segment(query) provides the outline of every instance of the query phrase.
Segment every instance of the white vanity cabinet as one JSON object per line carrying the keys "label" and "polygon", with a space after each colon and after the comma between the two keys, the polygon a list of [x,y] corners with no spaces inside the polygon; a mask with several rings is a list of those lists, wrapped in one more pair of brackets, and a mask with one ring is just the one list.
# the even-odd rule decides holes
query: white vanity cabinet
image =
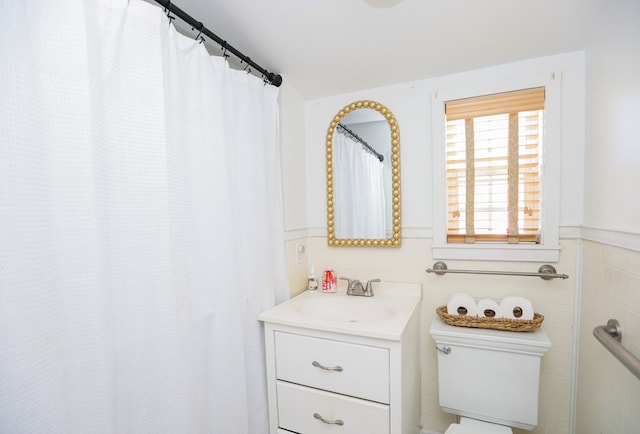
{"label": "white vanity cabinet", "polygon": [[[275,434],[297,433],[302,434],[418,434],[420,411],[419,336],[419,300],[420,288],[417,284],[417,292],[408,292],[414,296],[405,295],[401,308],[394,309],[394,315],[406,314],[404,318],[387,318],[383,320],[341,324],[337,321],[317,321],[307,317],[304,321],[286,314],[297,311],[277,307],[259,316],[264,323],[270,424],[270,433]],[[318,294],[316,300],[334,295]],[[386,302],[381,294],[377,302]],[[295,298],[284,303],[295,304]]]}

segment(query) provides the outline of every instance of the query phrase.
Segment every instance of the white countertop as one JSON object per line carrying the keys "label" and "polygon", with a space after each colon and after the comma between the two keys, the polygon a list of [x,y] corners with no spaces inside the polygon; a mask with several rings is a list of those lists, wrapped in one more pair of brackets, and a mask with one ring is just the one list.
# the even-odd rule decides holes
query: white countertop
{"label": "white countertop", "polygon": [[[337,293],[323,293],[321,289],[314,293],[306,291],[258,315],[258,319],[263,322],[300,327],[310,329],[391,340],[400,340],[404,330],[414,312],[419,308],[421,296],[421,288],[419,284],[413,283],[380,282],[373,284],[374,292],[374,297],[354,296],[346,296],[346,285],[339,285]],[[316,300],[322,303],[330,298],[340,304],[342,300],[346,305],[357,306],[357,310],[366,310],[367,305],[377,308],[382,306],[391,310],[392,314],[385,318],[377,320],[358,321],[321,319],[317,317],[306,315],[302,311],[301,307],[308,306]]]}

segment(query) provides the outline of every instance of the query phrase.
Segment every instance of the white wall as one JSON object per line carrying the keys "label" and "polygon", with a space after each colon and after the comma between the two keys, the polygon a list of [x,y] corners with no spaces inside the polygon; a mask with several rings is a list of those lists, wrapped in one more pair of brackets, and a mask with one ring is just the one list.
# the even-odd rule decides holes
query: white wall
{"label": "white wall", "polygon": [[[304,111],[304,132],[296,125],[283,152],[287,238],[291,265],[294,261],[294,243],[308,243],[317,271],[329,264],[343,274],[363,279],[378,277],[388,280],[420,282],[423,288],[421,353],[422,383],[422,419],[425,429],[441,433],[452,418],[440,411],[437,401],[437,368],[432,342],[427,332],[436,308],[454,291],[465,289],[476,295],[497,298],[512,291],[532,298],[537,310],[545,314],[544,327],[550,335],[554,349],[543,358],[540,423],[534,433],[599,433],[640,433],[640,383],[592,337],[593,326],[604,324],[608,318],[617,317],[624,327],[624,344],[640,357],[640,196],[640,144],[636,127],[640,103],[640,2],[635,0],[607,1],[601,19],[586,50],[458,74],[304,102],[296,95],[288,115],[291,123],[300,121]],[[430,106],[431,91],[439,87],[462,86],[527,72],[540,73],[557,69],[563,72],[563,121],[561,199],[560,217],[562,254],[557,269],[570,275],[570,280],[546,282],[505,277],[432,276],[423,271],[431,265],[432,208]],[[325,177],[324,141],[328,124],[337,111],[349,102],[361,99],[375,99],[391,109],[398,120],[401,136],[403,244],[400,249],[328,248],[326,244]],[[486,268],[527,270],[539,264],[473,263],[448,264],[461,268]],[[304,276],[297,264],[292,274],[292,293],[303,289]],[[573,383],[576,358],[576,327],[580,335],[579,382]],[[577,416],[572,414],[573,401],[577,399]]]}
{"label": "white wall", "polygon": [[308,252],[304,253],[302,263],[296,260],[296,249],[298,245],[307,246],[307,172],[305,164],[306,157],[305,142],[305,127],[304,102],[297,90],[289,84],[285,75],[279,96],[280,114],[280,141],[283,207],[285,233],[289,278],[289,291],[294,294],[303,288],[306,281]]}
{"label": "white wall", "polygon": [[280,116],[280,138],[281,166],[283,182],[283,193],[285,228],[288,232],[307,228],[307,176],[305,164],[305,128],[304,101],[296,89],[292,87],[284,76],[282,87],[279,94]]}
{"label": "white wall", "polygon": [[[507,295],[520,295],[531,299],[537,311],[545,315],[543,327],[553,343],[553,348],[543,357],[540,399],[539,425],[533,433],[565,434],[570,433],[571,405],[572,364],[574,352],[574,309],[577,271],[576,240],[561,240],[562,250],[559,261],[556,265],[559,271],[569,274],[571,279],[548,281],[532,278],[501,276],[477,276],[455,275],[437,276],[425,273],[425,269],[432,265],[430,238],[415,237],[404,239],[401,248],[348,248],[326,247],[326,237],[312,237],[311,246],[317,264],[333,266],[340,275],[355,277],[363,280],[378,277],[386,281],[415,282],[422,284],[422,320],[420,342],[421,349],[422,423],[425,429],[442,433],[455,418],[442,412],[438,404],[436,351],[428,330],[435,316],[435,309],[444,304],[453,293],[463,290],[478,298],[492,298],[498,300]],[[519,271],[535,271],[540,264],[523,262],[499,263],[461,261],[448,263],[453,268],[504,269]],[[526,431],[516,431],[521,434]]]}
{"label": "white wall", "polygon": [[585,226],[635,233],[640,233],[640,178],[637,171],[640,167],[640,135],[638,129],[640,118],[640,2],[633,0],[616,0],[608,3],[599,25],[593,34],[587,49],[588,98],[587,105],[587,151],[585,189],[589,198],[585,208]]}
{"label": "white wall", "polygon": [[640,252],[613,246],[601,242],[585,241],[583,258],[584,270],[580,324],[580,343],[577,410],[576,419],[576,433],[583,434],[609,433],[614,434],[640,434],[640,379],[636,378],[595,339],[592,333],[594,327],[606,324],[608,319],[615,318],[620,322],[622,329],[622,342],[636,357],[640,358]]}
{"label": "white wall", "polygon": [[592,335],[593,328],[606,323],[609,318],[617,318],[623,329],[623,345],[640,359],[640,204],[640,143],[637,124],[640,112],[640,3],[634,0],[609,1],[586,49],[587,98],[586,102],[587,140],[585,159],[585,225],[583,236],[589,240],[584,243],[580,325],[580,351],[576,432],[581,434],[602,433],[629,434],[640,432],[640,380],[631,375]]}
{"label": "white wall", "polygon": [[309,226],[315,235],[322,235],[326,227],[326,182],[324,149],[326,131],[333,116],[345,105],[356,100],[372,99],[384,104],[395,114],[400,129],[401,145],[402,223],[405,234],[429,235],[432,226],[431,177],[431,95],[435,90],[456,87],[471,86],[497,80],[520,76],[545,74],[555,71],[562,71],[562,178],[560,187],[562,203],[561,210],[561,226],[574,227],[582,224],[583,196],[581,185],[583,179],[584,127],[584,52],[573,52],[565,54],[535,59],[437,78],[347,94],[306,102],[306,134],[309,202],[308,207]]}
{"label": "white wall", "polygon": [[[574,312],[578,269],[576,233],[582,222],[583,205],[584,105],[584,52],[571,53],[530,60],[474,71],[305,102],[306,125],[307,213],[310,250],[317,271],[331,265],[340,274],[365,280],[376,277],[391,281],[419,282],[423,288],[421,351],[422,389],[422,422],[426,430],[442,432],[454,419],[440,410],[437,398],[437,366],[435,352],[428,330],[437,306],[442,305],[452,293],[462,290],[468,291],[478,298],[490,297],[498,300],[506,295],[522,295],[532,299],[537,310],[545,315],[544,327],[553,342],[553,347],[543,360],[539,427],[533,432],[561,434],[571,431],[572,385],[574,350]],[[565,281],[543,281],[539,279],[496,276],[428,275],[424,270],[434,264],[431,252],[432,233],[431,94],[436,89],[469,86],[526,75],[546,74],[554,71],[562,73],[562,178],[559,186],[561,197],[562,252],[556,268],[572,277]],[[377,100],[394,113],[400,127],[403,244],[400,249],[370,248],[328,248],[326,242],[325,136],[330,121],[339,110],[349,103],[361,99]],[[531,263],[450,261],[450,268],[505,269],[520,271],[536,271],[540,264]]]}

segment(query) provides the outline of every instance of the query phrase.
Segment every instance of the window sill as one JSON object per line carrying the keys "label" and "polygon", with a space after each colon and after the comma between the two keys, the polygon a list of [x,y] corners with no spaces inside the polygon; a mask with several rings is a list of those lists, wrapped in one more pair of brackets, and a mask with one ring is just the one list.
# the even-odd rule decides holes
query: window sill
{"label": "window sill", "polygon": [[482,244],[478,243],[473,245],[467,244],[457,244],[434,245],[432,251],[434,260],[474,260],[497,261],[549,262],[559,262],[560,246],[548,247],[549,246],[534,245]]}

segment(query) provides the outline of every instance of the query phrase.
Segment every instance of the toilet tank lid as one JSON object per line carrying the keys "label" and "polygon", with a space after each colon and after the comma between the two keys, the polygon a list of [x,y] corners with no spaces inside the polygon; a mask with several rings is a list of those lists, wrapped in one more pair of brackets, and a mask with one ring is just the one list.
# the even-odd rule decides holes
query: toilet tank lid
{"label": "toilet tank lid", "polygon": [[475,347],[481,347],[527,353],[532,353],[541,355],[547,352],[551,346],[551,342],[542,328],[528,332],[516,332],[488,329],[453,326],[444,323],[439,317],[435,317],[430,328],[430,333],[433,339],[439,344],[461,345]]}

